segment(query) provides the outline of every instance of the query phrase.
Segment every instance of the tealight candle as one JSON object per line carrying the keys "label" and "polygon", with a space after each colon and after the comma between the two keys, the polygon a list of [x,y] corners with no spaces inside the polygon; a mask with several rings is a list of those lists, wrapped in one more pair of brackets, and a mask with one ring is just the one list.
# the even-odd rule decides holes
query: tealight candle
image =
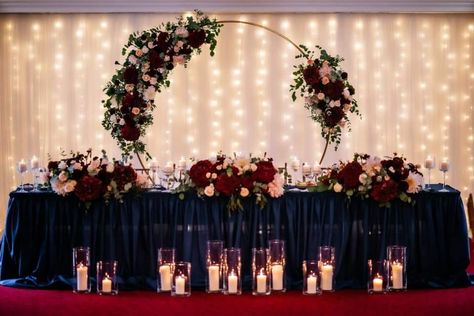
{"label": "tealight candle", "polygon": [[112,280],[108,277],[107,273],[106,275],[102,281],[102,292],[105,293],[111,293],[112,289]]}
{"label": "tealight candle", "polygon": [[228,293],[232,294],[236,294],[238,291],[238,278],[236,274],[232,271],[230,275],[228,277]]}
{"label": "tealight candle", "polygon": [[272,276],[272,289],[275,290],[283,290],[283,274],[284,272],[283,265],[279,264],[274,264],[276,265],[272,265],[272,270],[271,268]]}
{"label": "tealight candle", "polygon": [[184,276],[176,276],[175,281],[175,293],[181,295],[185,294],[185,282],[186,280]]}
{"label": "tealight candle", "polygon": [[38,169],[39,167],[39,161],[37,157],[35,156],[33,156],[30,162],[31,168],[32,169]]}
{"label": "tealight candle", "polygon": [[83,265],[81,262],[80,264],[78,264],[76,269],[77,287],[77,291],[86,291],[88,288],[88,267]]}
{"label": "tealight candle", "polygon": [[378,276],[373,279],[373,291],[376,292],[381,292],[383,289],[383,279],[379,276]]}
{"label": "tealight candle", "polygon": [[262,272],[261,271],[259,275],[257,275],[257,293],[266,293],[267,289],[266,290],[267,276]]}
{"label": "tealight candle", "polygon": [[328,264],[324,264],[322,267],[321,272],[321,289],[327,291],[332,291],[333,289],[333,266]]}
{"label": "tealight candle", "polygon": [[433,169],[435,166],[435,161],[433,157],[432,156],[428,156],[425,161],[425,168],[428,169]]}
{"label": "tealight candle", "polygon": [[392,285],[393,289],[402,289],[403,287],[403,267],[401,263],[396,262],[392,264],[392,275],[391,273],[392,279]]}
{"label": "tealight candle", "polygon": [[159,266],[160,279],[161,283],[161,291],[170,291],[171,289],[171,269],[170,265],[166,264]]}
{"label": "tealight candle", "polygon": [[209,287],[209,291],[213,292],[218,291],[219,291],[219,268],[220,270],[219,265],[210,265],[208,268]]}
{"label": "tealight candle", "polygon": [[446,172],[447,172],[449,168],[449,162],[447,160],[443,160],[440,165],[439,169],[441,170],[439,171]]}
{"label": "tealight candle", "polygon": [[307,278],[307,291],[305,291],[309,294],[316,294],[317,292],[317,276],[313,275],[309,275]]}

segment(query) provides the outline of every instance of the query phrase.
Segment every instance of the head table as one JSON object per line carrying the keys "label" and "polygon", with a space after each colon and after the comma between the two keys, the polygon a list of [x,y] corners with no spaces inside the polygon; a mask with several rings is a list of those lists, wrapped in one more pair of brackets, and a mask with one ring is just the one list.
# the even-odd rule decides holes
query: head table
{"label": "head table", "polygon": [[122,203],[114,200],[107,204],[102,201],[94,202],[87,211],[75,197],[61,197],[51,192],[28,193],[12,192],[9,199],[6,223],[0,249],[0,285],[41,288],[72,286],[72,247],[89,245],[94,276],[94,265],[98,260],[109,259],[118,260],[119,289],[156,288],[157,248],[175,246],[178,260],[192,262],[192,287],[204,288],[206,274],[206,244],[208,240],[223,240],[226,247],[241,247],[244,290],[250,288],[251,248],[266,246],[269,239],[283,239],[286,243],[286,263],[285,276],[288,288],[300,289],[302,285],[302,260],[317,258],[319,245],[334,245],[336,252],[335,288],[365,288],[367,283],[367,259],[384,258],[387,245],[399,244],[407,247],[408,287],[445,287],[468,286],[469,280],[465,270],[469,263],[468,235],[464,209],[459,191],[449,188],[449,192],[422,192],[414,197],[414,205],[395,200],[388,209],[371,200],[352,199],[348,201],[343,194],[334,192],[314,193],[293,190],[287,191],[283,197],[270,200],[265,209],[260,209],[251,198],[244,201],[244,211],[230,214],[226,208],[227,200],[223,197],[202,199],[189,192],[182,201],[176,194],[148,191],[137,196],[127,195]]}

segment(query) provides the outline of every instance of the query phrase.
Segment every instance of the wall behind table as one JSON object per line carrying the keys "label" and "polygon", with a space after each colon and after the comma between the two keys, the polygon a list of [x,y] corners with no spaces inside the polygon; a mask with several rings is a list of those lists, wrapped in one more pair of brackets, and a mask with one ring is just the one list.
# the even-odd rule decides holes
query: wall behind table
{"label": "wall behind table", "polygon": [[[448,175],[448,182],[462,191],[464,198],[474,189],[473,127],[474,69],[472,52],[474,43],[474,14],[221,14],[218,19],[241,19],[263,24],[286,35],[297,43],[322,45],[332,54],[341,54],[345,59],[343,65],[355,87],[363,119],[352,118],[352,133],[345,135],[340,150],[327,154],[326,165],[341,159],[349,159],[355,151],[384,155],[396,152],[403,153],[409,160],[422,163],[428,154],[450,159],[452,167]],[[93,147],[98,154],[103,147],[112,156],[120,157],[115,143],[101,125],[103,87],[112,74],[115,60],[121,60],[121,49],[131,32],[146,29],[174,19],[175,14],[2,14],[0,18],[0,134],[0,206],[0,221],[3,225],[8,193],[20,181],[14,167],[17,160],[37,154],[45,166],[48,153],[57,159],[60,148],[82,150]],[[177,160],[182,156],[206,157],[222,148],[226,152],[267,152],[280,164],[295,154],[302,161],[318,161],[324,145],[317,126],[311,122],[301,100],[293,104],[288,91],[296,51],[291,45],[270,33],[257,28],[240,25],[225,25],[219,39],[215,58],[211,58],[205,48],[201,56],[194,58],[187,69],[179,68],[172,74],[172,87],[158,96],[155,123],[147,138],[150,151],[160,161]],[[441,181],[440,172],[433,172],[432,181]]]}

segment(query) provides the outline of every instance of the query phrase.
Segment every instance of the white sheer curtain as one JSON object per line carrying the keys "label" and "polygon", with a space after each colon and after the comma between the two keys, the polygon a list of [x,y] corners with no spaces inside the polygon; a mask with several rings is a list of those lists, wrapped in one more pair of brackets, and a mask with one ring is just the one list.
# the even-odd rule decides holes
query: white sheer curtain
{"label": "white sheer curtain", "polygon": [[[355,151],[381,155],[402,153],[411,161],[422,163],[428,154],[449,159],[451,166],[447,182],[462,191],[465,198],[474,189],[473,116],[474,66],[473,62],[474,14],[251,14],[241,15],[227,14],[217,16],[223,20],[236,19],[260,23],[284,34],[297,43],[323,46],[332,54],[339,54],[345,58],[343,65],[355,87],[363,118],[352,117],[352,132],[344,136],[342,144],[337,152],[330,150],[325,160],[326,165],[341,159],[350,159]],[[58,157],[59,148],[81,150],[93,147],[98,154],[103,147],[113,156],[119,157],[119,151],[108,133],[101,126],[103,87],[112,74],[115,60],[121,60],[121,49],[131,32],[148,28],[173,19],[176,14],[27,14],[23,15],[0,15],[0,130],[1,134],[0,173],[0,221],[3,225],[8,194],[20,181],[14,165],[20,158],[29,159],[35,154],[46,165],[48,154]],[[301,100],[292,103],[288,91],[296,51],[291,45],[270,33],[260,29],[241,25],[225,25],[219,38],[215,58],[209,57],[206,50],[192,61],[187,69],[178,69],[172,74],[172,87],[158,96],[155,123],[147,138],[150,152],[161,162],[178,159],[182,156],[206,157],[220,149],[226,152],[267,152],[281,164],[294,154],[302,161],[312,162],[319,159],[324,145],[317,126],[310,120]],[[441,173],[435,170],[431,181],[442,181]]]}

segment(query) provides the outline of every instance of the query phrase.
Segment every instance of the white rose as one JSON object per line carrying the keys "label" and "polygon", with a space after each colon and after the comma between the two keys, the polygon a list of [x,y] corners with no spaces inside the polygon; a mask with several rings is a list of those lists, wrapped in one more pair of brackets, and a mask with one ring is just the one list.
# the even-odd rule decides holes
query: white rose
{"label": "white rose", "polygon": [[58,166],[59,169],[61,170],[65,170],[67,168],[67,164],[63,161],[61,161]]}
{"label": "white rose", "polygon": [[257,165],[252,163],[250,166],[252,172],[255,172],[257,169]]}
{"label": "white rose", "polygon": [[175,34],[180,37],[184,38],[188,37],[189,33],[185,27],[179,27],[175,30]]}
{"label": "white rose", "polygon": [[134,55],[130,55],[128,59],[130,63],[135,64],[136,64],[138,60],[136,56]]}
{"label": "white rose", "polygon": [[217,174],[216,173],[212,173],[211,178],[213,179],[217,179]]}
{"label": "white rose", "polygon": [[350,93],[348,89],[347,88],[343,90],[343,95],[347,100],[350,96]]}
{"label": "white rose", "polygon": [[211,184],[207,186],[206,187],[204,190],[204,194],[209,197],[213,196],[215,191],[214,189],[214,185],[212,184]]}
{"label": "white rose", "polygon": [[155,77],[151,77],[150,80],[150,84],[152,85],[156,85],[157,83],[157,78]]}
{"label": "white rose", "polygon": [[149,49],[151,49],[155,47],[156,46],[152,43],[154,42],[148,42],[147,46],[148,46]]}
{"label": "white rose", "polygon": [[112,163],[108,163],[110,164],[107,164],[106,168],[106,172],[111,173],[113,173],[114,169],[114,164]]}
{"label": "white rose", "polygon": [[222,170],[222,165],[218,165],[217,167],[216,165],[216,170]]}
{"label": "white rose", "polygon": [[340,183],[336,183],[333,188],[334,191],[337,192],[341,192],[343,188],[341,184]]}
{"label": "white rose", "polygon": [[149,48],[147,46],[143,46],[145,47],[142,47],[142,51],[145,55],[146,54],[149,52]]}
{"label": "white rose", "polygon": [[240,191],[240,195],[243,197],[247,197],[249,194],[250,193],[248,189],[244,187],[242,187]]}
{"label": "white rose", "polygon": [[119,122],[119,125],[123,125],[121,126],[125,125],[125,121],[122,117]]}
{"label": "white rose", "polygon": [[76,162],[73,166],[73,169],[76,170],[80,170],[82,169],[82,165],[80,163]]}
{"label": "white rose", "polygon": [[319,100],[324,100],[325,96],[323,92],[322,94],[321,92],[317,94],[318,101]]}

